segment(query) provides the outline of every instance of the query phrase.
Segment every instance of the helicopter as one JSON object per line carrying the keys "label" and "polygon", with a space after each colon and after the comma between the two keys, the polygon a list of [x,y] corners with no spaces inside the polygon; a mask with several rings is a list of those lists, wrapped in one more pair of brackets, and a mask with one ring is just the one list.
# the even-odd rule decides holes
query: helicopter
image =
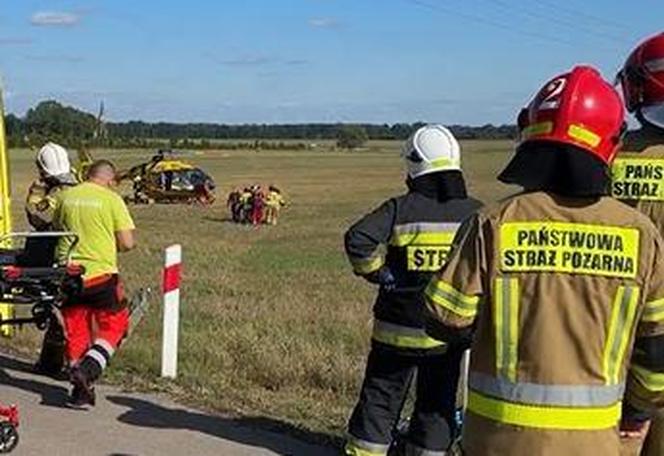
{"label": "helicopter", "polygon": [[[215,199],[215,183],[212,177],[200,168],[193,165],[179,158],[183,153],[165,149],[160,149],[144,162],[126,169],[120,169],[117,173],[117,183],[131,182],[133,191],[124,198],[127,202],[139,204],[162,203],[211,205]],[[94,120],[94,129],[90,139],[80,140],[75,144],[71,145],[76,152],[77,162],[72,170],[80,183],[86,179],[89,168],[95,160],[90,150],[103,144],[108,140],[108,132],[104,119],[104,104],[102,100],[97,115]],[[26,141],[31,149],[37,150],[36,144],[41,143],[46,139],[35,135],[25,137]]]}
{"label": "helicopter", "polygon": [[[126,201],[136,204],[162,203],[211,205],[214,201],[216,185],[212,177],[199,168],[177,158],[181,153],[167,149],[159,149],[151,158],[143,163],[133,166],[127,170],[122,170],[117,173],[117,182],[131,181],[133,190],[130,196],[125,197]],[[86,176],[87,170],[94,160],[87,147],[82,146],[77,149],[78,157],[77,174],[80,182]],[[104,106],[102,102],[97,116],[93,142],[103,139],[107,134],[106,126],[103,120]]]}
{"label": "helicopter", "polygon": [[118,176],[118,182],[132,181],[133,195],[126,200],[136,204],[155,203],[179,203],[209,205],[213,203],[215,199],[214,191],[216,187],[214,180],[201,169],[183,161],[177,159],[174,151],[160,149],[148,161],[132,167],[126,171],[119,171]]}

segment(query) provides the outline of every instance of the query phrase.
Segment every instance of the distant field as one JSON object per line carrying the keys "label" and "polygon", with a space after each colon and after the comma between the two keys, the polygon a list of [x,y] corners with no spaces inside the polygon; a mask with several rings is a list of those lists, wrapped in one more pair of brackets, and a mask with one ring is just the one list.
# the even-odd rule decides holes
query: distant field
{"label": "distant field", "polygon": [[[114,362],[110,378],[129,387],[166,390],[180,398],[193,400],[197,405],[254,416],[270,417],[312,431],[340,434],[357,394],[369,339],[374,289],[352,274],[343,254],[342,235],[348,225],[384,199],[405,190],[397,142],[378,142],[359,152],[317,151],[209,151],[193,154],[188,158],[209,172],[219,185],[219,201],[211,208],[160,205],[131,207],[138,226],[139,249],[121,257],[121,265],[130,289],[149,285],[157,291],[150,314],[124,346]],[[175,382],[159,381],[161,315],[158,294],[163,248],[172,243],[182,243],[184,251],[184,270],[179,377]],[[226,221],[225,196],[234,187],[254,183],[280,185],[291,204],[284,213],[279,226],[255,228],[234,225]],[[510,142],[464,142],[464,163],[473,195],[490,203],[508,194],[509,188],[498,184],[494,178],[510,156]],[[14,216],[18,227],[24,226],[23,198],[33,175],[33,155],[26,150],[13,150],[11,157]],[[114,159],[122,168],[149,157],[149,151],[135,150],[112,151],[94,150],[94,156]],[[37,338],[34,331],[25,329],[15,338],[15,346],[34,354]]]}

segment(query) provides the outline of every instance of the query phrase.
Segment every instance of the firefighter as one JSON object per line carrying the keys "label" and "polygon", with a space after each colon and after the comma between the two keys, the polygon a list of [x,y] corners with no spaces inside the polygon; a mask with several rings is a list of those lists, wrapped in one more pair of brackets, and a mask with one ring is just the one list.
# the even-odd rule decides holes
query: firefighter
{"label": "firefighter", "polygon": [[29,189],[25,207],[28,220],[31,226],[37,231],[51,231],[55,195],[64,188],[74,185],[78,182],[71,171],[71,167],[67,151],[60,145],[50,142],[42,147],[37,154],[36,163],[39,175],[38,179],[32,183]]}
{"label": "firefighter", "polygon": [[253,194],[251,188],[245,187],[241,193],[239,201],[240,207],[240,218],[242,223],[249,223],[251,218],[253,203]]}
{"label": "firefighter", "polygon": [[[76,184],[76,179],[72,173],[67,151],[60,145],[50,142],[42,147],[37,154],[36,163],[39,174],[38,180],[34,181],[29,189],[25,207],[27,217],[30,224],[36,231],[52,231],[52,221],[56,194],[66,188]],[[63,372],[64,363],[65,338],[61,323],[57,319],[52,319],[47,327],[38,360],[35,366],[36,371],[45,375],[58,376]],[[40,244],[45,255],[53,255],[53,249],[49,241],[39,239]]]}
{"label": "firefighter", "polygon": [[264,213],[265,205],[265,196],[263,190],[260,185],[256,185],[252,187],[251,210],[250,217],[250,221],[252,225],[257,226],[263,222]]}
{"label": "firefighter", "polygon": [[[620,446],[617,428],[630,358],[636,345],[634,362],[649,369],[664,369],[663,349],[664,319],[661,310],[664,294],[664,242],[648,217],[608,196],[610,183],[609,168],[620,146],[625,114],[620,96],[594,68],[581,66],[548,82],[528,105],[528,116],[514,158],[498,178],[503,182],[522,186],[524,191],[473,217],[462,229],[464,234],[443,270],[435,276],[425,291],[427,333],[450,343],[473,337],[467,410],[462,441],[463,450],[467,456],[588,455],[619,456]],[[642,410],[664,405],[664,394],[629,386],[624,404]]]}
{"label": "firefighter", "polygon": [[271,225],[277,225],[278,221],[279,214],[282,207],[286,206],[286,201],[281,192],[275,185],[270,185],[268,191],[265,202],[266,207],[265,212],[265,223]]}
{"label": "firefighter", "polygon": [[129,312],[122,285],[118,275],[117,252],[131,250],[134,246],[134,224],[123,199],[110,188],[115,183],[116,171],[112,163],[101,159],[90,166],[86,182],[58,194],[54,220],[55,226],[64,231],[72,232],[78,235],[78,242],[72,245],[70,239],[63,240],[58,247],[60,256],[65,256],[71,250],[71,262],[85,268],[83,291],[80,295],[69,300],[62,310],[67,340],[67,353],[73,387],[69,403],[74,407],[82,407],[95,404],[94,383],[101,375],[127,331],[129,322]]}
{"label": "firefighter", "polygon": [[[664,32],[643,42],[632,52],[618,76],[622,89],[627,110],[635,115],[641,125],[640,129],[627,135],[623,152],[614,163],[612,169],[613,180],[612,195],[637,208],[652,220],[660,233],[664,235]],[[664,455],[664,417],[655,418],[647,442],[641,454],[647,456]],[[650,416],[636,413],[631,409],[626,409],[624,415],[624,427],[633,431],[640,429],[645,430]],[[647,386],[650,380],[660,379],[659,384],[664,386],[664,371],[643,374],[644,371],[634,370],[633,380]],[[639,439],[626,440],[625,454],[638,454]]]}
{"label": "firefighter", "polygon": [[233,222],[238,223],[241,221],[241,206],[240,201],[241,193],[238,189],[234,189],[229,195],[227,201],[227,208],[231,213],[231,217]]}
{"label": "firefighter", "polygon": [[[459,224],[481,207],[480,202],[467,196],[461,165],[459,144],[449,130],[439,124],[419,128],[406,143],[402,155],[406,165],[408,193],[388,200],[351,227],[345,235],[345,249],[355,274],[380,287],[375,305],[372,342],[360,397],[349,421],[349,438],[345,449],[347,456],[386,455],[392,439],[392,432],[400,416],[407,392],[416,371],[416,401],[408,432],[404,435],[401,450],[409,454],[443,455],[449,446],[455,432],[454,420],[456,391],[464,347],[460,344],[448,346],[424,334],[422,292],[432,275],[444,263]],[[386,247],[386,256],[380,253]]]}

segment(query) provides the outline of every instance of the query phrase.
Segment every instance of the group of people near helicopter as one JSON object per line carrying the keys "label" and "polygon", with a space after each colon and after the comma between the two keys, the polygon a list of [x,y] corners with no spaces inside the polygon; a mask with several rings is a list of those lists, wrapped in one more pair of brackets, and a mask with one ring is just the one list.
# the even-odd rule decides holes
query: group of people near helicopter
{"label": "group of people near helicopter", "polygon": [[281,208],[286,205],[286,201],[279,188],[271,184],[267,189],[259,184],[246,187],[241,190],[237,188],[228,195],[227,206],[231,214],[234,223],[249,224],[256,226],[261,224],[276,225]]}

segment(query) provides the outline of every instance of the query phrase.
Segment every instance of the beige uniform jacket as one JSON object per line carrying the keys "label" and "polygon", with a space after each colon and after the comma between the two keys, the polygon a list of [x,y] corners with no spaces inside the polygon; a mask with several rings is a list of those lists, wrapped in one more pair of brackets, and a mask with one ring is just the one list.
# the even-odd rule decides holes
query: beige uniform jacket
{"label": "beige uniform jacket", "polygon": [[[620,154],[613,167],[614,182],[613,187],[613,195],[641,211],[651,219],[660,233],[664,236],[664,135],[641,130],[628,136],[624,147],[625,151]],[[664,418],[660,414],[652,425],[642,456],[664,456]],[[664,376],[651,372],[648,376],[654,380],[652,387],[657,389],[657,382],[664,390]],[[635,390],[640,391],[638,377],[631,376],[630,381],[636,384]],[[627,448],[623,454],[637,454],[639,453]]]}
{"label": "beige uniform jacket", "polygon": [[33,182],[29,188],[25,208],[28,221],[37,231],[45,231],[49,230],[52,222],[55,205],[55,196],[61,189],[67,187],[60,185],[50,185],[40,179]]}
{"label": "beige uniform jacket", "polygon": [[[447,266],[434,277],[426,292],[428,316],[432,322],[453,332],[475,327],[470,370],[467,420],[464,429],[464,449],[468,456],[590,455],[615,456],[619,454],[619,441],[617,431],[629,362],[636,337],[647,337],[664,333],[664,250],[663,242],[650,220],[627,205],[608,197],[597,199],[566,199],[542,192],[520,194],[489,210],[483,211],[469,222]],[[642,399],[649,405],[662,405],[662,396],[647,395]]]}

